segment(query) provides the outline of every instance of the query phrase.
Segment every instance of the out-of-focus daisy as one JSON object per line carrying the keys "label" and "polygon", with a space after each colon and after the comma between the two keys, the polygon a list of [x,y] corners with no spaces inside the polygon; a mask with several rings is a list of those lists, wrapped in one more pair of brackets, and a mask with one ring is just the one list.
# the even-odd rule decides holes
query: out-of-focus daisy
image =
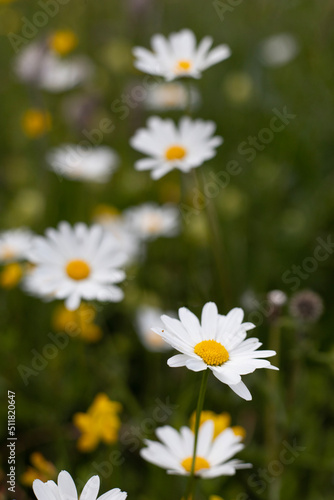
{"label": "out-of-focus daisy", "polygon": [[21,80],[25,82],[54,93],[65,91],[70,89],[88,80],[92,76],[93,68],[91,61],[86,56],[70,56],[65,59],[50,50],[47,43],[39,41],[31,43],[20,51],[14,63],[14,69],[16,74]]}
{"label": "out-of-focus daisy", "polygon": [[273,306],[277,306],[279,307],[284,305],[287,301],[287,296],[283,291],[279,290],[271,290],[267,295],[267,297],[271,305],[272,304]]}
{"label": "out-of-focus daisy", "polygon": [[46,481],[51,480],[56,478],[57,474],[56,468],[51,462],[47,461],[43,455],[39,452],[35,452],[30,455],[30,461],[32,466],[28,466],[23,474],[22,474],[20,479],[23,485],[31,487],[35,479],[38,479],[42,481]]}
{"label": "out-of-focus daisy", "polygon": [[216,155],[216,149],[224,140],[218,136],[213,136],[216,126],[213,121],[192,120],[188,117],[182,117],[177,127],[171,119],[162,119],[158,117],[150,117],[147,123],[147,128],[140,128],[130,140],[131,147],[148,156],[146,158],[139,160],[135,163],[135,168],[140,171],[145,170],[152,170],[151,175],[153,179],[158,179],[172,170],[176,168],[184,172],[188,172],[193,168],[198,167]]}
{"label": "out-of-focus daisy", "polygon": [[[58,474],[58,485],[53,481],[42,482],[41,480],[36,479],[33,484],[33,490],[38,500],[78,500],[78,493],[74,482],[71,476],[68,472],[63,470]],[[88,480],[80,495],[80,500],[96,500],[100,486],[100,481],[99,476],[95,475]],[[100,496],[97,500],[125,500],[127,496],[127,492],[122,492],[119,488],[115,488]]]}
{"label": "out-of-focus daisy", "polygon": [[34,139],[42,136],[51,129],[51,117],[49,113],[43,110],[35,108],[33,108],[25,111],[22,117],[22,128],[25,134],[30,138]]}
{"label": "out-of-focus daisy", "polygon": [[147,306],[142,306],[138,308],[136,315],[136,326],[137,332],[142,343],[149,351],[158,352],[163,352],[171,349],[171,346],[167,343],[158,335],[152,330],[152,325],[159,325],[163,327],[160,317],[164,313],[158,308]]}
{"label": "out-of-focus daisy", "polygon": [[76,47],[78,43],[78,39],[76,35],[73,31],[69,30],[58,30],[53,33],[48,40],[50,48],[58,54],[65,55],[69,53]]}
{"label": "out-of-focus daisy", "polygon": [[[214,424],[214,438],[216,437],[227,428],[231,428],[235,435],[240,436],[243,440],[246,436],[246,432],[244,428],[240,426],[235,426],[231,427],[231,417],[229,413],[225,412],[218,414],[214,412],[210,411],[202,411],[200,417],[200,426],[204,424],[206,421],[211,420]],[[190,426],[193,431],[195,429],[196,411],[191,415],[190,422]]]}
{"label": "out-of-focus daisy", "polygon": [[25,260],[30,249],[32,244],[33,237],[32,233],[28,230],[24,228],[19,228],[6,231],[0,233],[0,263],[7,263],[16,261]]}
{"label": "out-of-focus daisy", "polygon": [[51,170],[60,175],[69,179],[103,183],[107,182],[110,178],[112,173],[118,168],[119,158],[114,150],[106,146],[92,147],[88,149],[74,144],[65,144],[61,146],[53,149],[48,153],[46,158]]}
{"label": "out-of-focus daisy", "polygon": [[67,333],[68,335],[79,338],[87,342],[96,342],[100,340],[103,334],[100,326],[94,323],[96,316],[96,309],[93,305],[85,303],[81,303],[79,307],[76,311],[70,311],[62,304],[57,306],[54,312],[52,320],[52,324],[55,331]]}
{"label": "out-of-focus daisy", "polygon": [[250,100],[254,93],[254,83],[251,77],[247,72],[241,71],[235,71],[227,74],[224,79],[222,86],[223,92],[227,95],[228,99],[237,104],[242,104]]}
{"label": "out-of-focus daisy", "polygon": [[185,110],[188,106],[192,109],[198,104],[200,97],[196,88],[192,87],[188,90],[182,83],[176,82],[171,83],[164,83],[159,85],[155,85],[149,88],[145,103],[146,108],[152,110],[166,111],[171,110]]}
{"label": "out-of-focus daisy", "polygon": [[174,80],[175,78],[184,77],[200,78],[203,71],[212,66],[228,58],[231,53],[230,49],[227,44],[220,45],[210,50],[213,42],[212,38],[207,36],[196,47],[196,39],[194,33],[188,29],[184,29],[177,33],[171,33],[168,39],[160,34],[154,35],[151,40],[152,52],[142,47],[134,47],[133,52],[136,59],[134,64],[136,68],[146,73],[162,76],[168,81]]}
{"label": "out-of-focus daisy", "polygon": [[179,212],[177,208],[171,204],[167,204],[160,206],[154,203],[147,203],[139,206],[130,208],[125,211],[125,220],[130,230],[141,240],[153,240],[160,236],[169,237],[175,236],[179,233],[180,227]]}
{"label": "out-of-focus daisy", "polygon": [[255,327],[253,323],[242,323],[244,315],[243,309],[233,308],[226,316],[218,314],[217,305],[209,301],[202,309],[201,324],[197,317],[186,308],[179,308],[179,315],[180,321],[164,315],[161,318],[166,328],[152,328],[167,342],[182,353],[174,356],[168,360],[168,365],[172,367],[179,367],[184,366],[193,371],[202,371],[209,368],[217,379],[226,384],[238,395],[247,401],[252,399],[250,392],[242,381],[240,376],[254,372],[258,368],[278,369],[262,358],[274,356],[276,352],[271,350],[263,351],[257,350],[262,344],[255,338],[246,339],[247,331]]}
{"label": "out-of-focus daisy", "polygon": [[293,35],[286,33],[281,33],[272,36],[264,40],[263,41],[260,46],[260,57],[262,62],[265,66],[269,66],[278,67],[288,63],[295,58],[299,51],[298,43]]}
{"label": "out-of-focus daisy", "polygon": [[[195,475],[204,478],[210,478],[225,475],[234,475],[237,469],[248,468],[252,465],[246,464],[236,459],[230,460],[233,456],[244,448],[244,445],[240,443],[241,437],[235,435],[231,429],[226,429],[214,439],[214,424],[212,420],[209,420],[200,427],[198,435],[197,451],[195,463]],[[179,432],[169,426],[164,426],[156,430],[156,435],[160,439],[161,443],[149,440],[144,440],[147,447],[142,449],[140,453],[143,458],[149,462],[166,469],[169,474],[184,475],[189,475],[191,470],[194,446],[194,434],[190,428],[186,427],[182,427]]]}
{"label": "out-of-focus daisy", "polygon": [[36,237],[32,248],[29,253],[29,260],[36,265],[26,278],[25,285],[27,291],[47,300],[58,299],[65,299],[66,309],[73,310],[78,308],[82,299],[90,301],[91,300],[119,302],[123,297],[123,291],[114,284],[121,282],[125,277],[124,271],[119,268],[125,264],[127,257],[115,239],[100,226],[96,225],[89,227],[82,223],[77,223],[73,228],[66,222],[61,222],[57,229],[47,228],[45,237]]}
{"label": "out-of-focus daisy", "polygon": [[94,222],[103,226],[107,232],[111,233],[119,243],[122,248],[127,255],[129,263],[133,261],[138,256],[140,249],[139,239],[126,219],[121,212],[114,207],[104,205],[100,205],[95,208],[93,216]]}
{"label": "out-of-focus daisy", "polygon": [[101,393],[96,396],[91,406],[88,408],[87,413],[76,413],[73,418],[74,424],[82,433],[77,443],[78,449],[83,452],[89,452],[95,449],[101,441],[107,444],[112,444],[117,442],[119,429],[121,425],[119,414],[122,409],[122,405],[120,403],[110,400],[106,394]]}
{"label": "out-of-focus daisy", "polygon": [[276,322],[282,313],[282,309],[284,305],[287,301],[287,296],[283,291],[279,290],[271,290],[266,297],[269,305],[269,309],[267,313],[267,318],[270,323]]}

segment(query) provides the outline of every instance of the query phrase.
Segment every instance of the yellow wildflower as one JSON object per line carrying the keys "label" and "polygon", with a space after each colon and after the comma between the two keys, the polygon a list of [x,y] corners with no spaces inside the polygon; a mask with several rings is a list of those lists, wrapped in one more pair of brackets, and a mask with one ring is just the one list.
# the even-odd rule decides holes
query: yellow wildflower
{"label": "yellow wildflower", "polygon": [[50,47],[56,52],[61,55],[65,55],[72,51],[76,47],[78,43],[78,39],[75,33],[70,30],[59,30],[54,32],[50,39]]}
{"label": "yellow wildflower", "polygon": [[[208,420],[213,420],[214,424],[214,438],[216,437],[227,428],[230,427],[231,419],[230,415],[226,412],[222,412],[221,414],[217,414],[211,411],[202,411],[200,419],[200,426]],[[246,432],[244,428],[240,426],[232,426],[232,431],[233,429],[235,435],[240,436],[244,439],[246,435]],[[193,412],[190,419],[190,426],[193,431],[195,427],[196,412]]]}
{"label": "yellow wildflower", "polygon": [[112,444],[117,442],[119,429],[122,424],[118,415],[122,408],[122,404],[110,400],[106,394],[100,393],[95,398],[91,406],[88,408],[87,413],[76,413],[73,418],[74,424],[82,433],[77,443],[78,449],[83,452],[89,452],[95,449],[101,441],[107,444]]}
{"label": "yellow wildflower", "polygon": [[245,439],[246,435],[246,430],[241,426],[233,426],[232,429],[235,435],[237,436],[241,436],[243,440]]}
{"label": "yellow wildflower", "polygon": [[46,460],[42,454],[38,452],[35,452],[30,455],[30,461],[33,467],[28,466],[25,472],[21,476],[21,481],[23,485],[28,486],[32,486],[32,484],[35,479],[39,479],[44,482],[55,479],[57,474],[56,469],[52,463]]}
{"label": "yellow wildflower", "polygon": [[52,323],[54,329],[59,332],[63,332],[73,336],[77,336],[87,342],[98,342],[102,337],[102,331],[100,327],[93,322],[96,316],[96,310],[91,304],[81,303],[78,309],[74,311],[67,310],[64,304],[59,306],[54,311]]}
{"label": "yellow wildflower", "polygon": [[12,263],[5,266],[2,270],[0,274],[0,286],[5,289],[10,289],[15,287],[20,281],[23,275],[23,269],[21,265],[17,263]]}
{"label": "yellow wildflower", "polygon": [[51,117],[49,113],[43,110],[35,108],[31,108],[26,111],[23,115],[22,120],[22,128],[25,134],[30,138],[34,139],[39,137],[43,135],[51,129]]}

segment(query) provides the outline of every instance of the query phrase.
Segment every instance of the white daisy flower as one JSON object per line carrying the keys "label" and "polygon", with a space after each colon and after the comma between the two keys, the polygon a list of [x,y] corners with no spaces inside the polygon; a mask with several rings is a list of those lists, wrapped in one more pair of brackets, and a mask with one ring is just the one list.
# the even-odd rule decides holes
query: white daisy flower
{"label": "white daisy flower", "polygon": [[52,149],[47,155],[46,159],[51,170],[64,177],[74,180],[90,181],[100,183],[106,183],[110,178],[112,173],[117,169],[119,162],[119,158],[112,148],[105,146],[86,148],[73,144],[64,144],[59,147]]}
{"label": "white daisy flower", "polygon": [[[195,475],[204,478],[211,478],[226,475],[234,475],[237,469],[249,468],[252,464],[247,464],[235,459],[230,460],[233,456],[245,447],[241,442],[242,436],[236,436],[231,428],[227,428],[214,439],[214,422],[208,419],[199,429],[195,463]],[[189,428],[184,426],[180,429],[180,433],[170,426],[164,426],[156,430],[156,435],[160,439],[161,443],[149,440],[144,440],[148,448],[143,448],[140,452],[141,456],[147,461],[165,469],[167,469],[167,473],[177,475],[189,475],[191,470],[194,446],[194,432]]]}
{"label": "white daisy flower", "polygon": [[163,324],[160,318],[163,313],[159,308],[148,306],[142,306],[137,309],[136,315],[136,327],[138,335],[144,347],[150,351],[155,352],[164,352],[170,350],[171,346],[167,343],[157,334],[152,330],[152,325],[162,326],[160,327],[163,328]]}
{"label": "white daisy flower", "polygon": [[21,260],[25,260],[27,258],[27,254],[31,247],[33,235],[30,231],[24,228],[19,228],[6,231],[0,233],[0,262],[5,263]]}
{"label": "white daisy flower", "polygon": [[288,63],[296,57],[299,51],[299,46],[297,41],[293,35],[286,33],[281,33],[272,36],[263,40],[260,46],[260,57],[263,65],[270,67],[279,67],[284,65]]}
{"label": "white daisy flower", "polygon": [[21,80],[25,82],[54,93],[65,91],[70,89],[88,80],[91,76],[93,72],[93,67],[91,61],[84,56],[71,56],[64,58],[60,57],[49,49],[45,43],[38,41],[30,44],[21,50],[14,63],[14,70],[16,74]]}
{"label": "white daisy flower", "polygon": [[[78,493],[74,482],[71,476],[68,472],[63,470],[58,474],[58,484],[51,480],[44,482],[38,479],[34,480],[32,488],[38,500],[78,500]],[[96,500],[100,486],[100,477],[96,475],[90,478],[84,487],[80,496],[80,500]],[[122,492],[119,488],[115,488],[100,496],[97,500],[125,500],[127,496],[127,492]]]}
{"label": "white daisy flower", "polygon": [[104,227],[105,230],[113,235],[113,236],[119,243],[121,247],[127,255],[129,263],[137,257],[140,252],[140,245],[138,237],[134,233],[127,222],[122,214],[118,213],[111,214],[103,213],[94,217],[94,221]]}
{"label": "white daisy flower", "polygon": [[138,239],[143,241],[155,239],[162,236],[167,237],[172,237],[177,235],[180,229],[179,210],[174,206],[170,204],[167,204],[160,206],[154,203],[147,203],[140,206],[127,209],[124,214],[126,223],[129,229]]}
{"label": "white daisy flower", "polygon": [[135,164],[136,170],[151,170],[151,176],[154,180],[160,178],[175,168],[187,173],[193,168],[198,167],[216,155],[216,148],[224,142],[221,136],[213,136],[216,126],[214,122],[210,121],[204,121],[200,119],[192,120],[188,117],[182,117],[177,127],[171,119],[162,119],[158,117],[150,117],[147,123],[147,128],[142,128],[136,131],[135,135],[131,138],[130,143],[133,148],[148,156],[146,158],[138,160]]}
{"label": "white daisy flower", "polygon": [[178,82],[174,82],[170,83],[164,83],[159,85],[155,85],[149,88],[145,103],[146,108],[152,110],[166,111],[173,110],[183,110],[187,108],[189,104],[191,109],[195,108],[200,100],[200,95],[195,87],[191,87],[188,91],[185,85]]}
{"label": "white daisy flower", "polygon": [[168,361],[168,365],[172,367],[179,367],[184,366],[193,371],[202,371],[209,368],[217,379],[226,384],[238,395],[242,398],[248,400],[252,399],[250,392],[242,381],[240,376],[254,372],[258,368],[265,368],[278,369],[262,358],[274,356],[277,352],[270,350],[258,351],[257,349],[262,345],[257,338],[250,338],[246,340],[247,331],[255,327],[253,323],[242,323],[245,312],[240,308],[234,308],[226,316],[218,314],[216,303],[210,302],[203,306],[201,324],[195,315],[186,308],[179,308],[179,315],[180,321],[164,315],[161,318],[166,328],[153,328],[162,338],[181,353],[172,357]]}
{"label": "white daisy flower", "polygon": [[283,306],[287,301],[287,296],[283,291],[274,289],[276,290],[274,290],[270,291],[267,295],[267,297],[271,305],[276,306]]}
{"label": "white daisy flower", "polygon": [[81,299],[90,300],[117,302],[123,299],[123,291],[115,285],[125,279],[125,271],[118,269],[125,264],[127,256],[117,241],[100,226],[96,225],[89,227],[82,223],[77,223],[73,228],[66,222],[60,222],[58,229],[48,228],[45,237],[36,237],[32,248],[28,254],[30,261],[36,265],[26,278],[25,285],[27,291],[47,300],[58,299],[65,299],[65,304],[68,310],[75,310],[79,307]]}
{"label": "white daisy flower", "polygon": [[136,58],[134,65],[138,69],[149,74],[162,76],[168,81],[174,80],[175,78],[182,77],[200,78],[203,71],[212,66],[228,58],[231,54],[229,46],[224,44],[210,50],[213,42],[212,38],[207,36],[200,43],[197,48],[195,34],[190,29],[184,29],[177,33],[171,33],[168,39],[160,34],[154,35],[151,40],[152,52],[142,47],[135,47],[132,52]]}

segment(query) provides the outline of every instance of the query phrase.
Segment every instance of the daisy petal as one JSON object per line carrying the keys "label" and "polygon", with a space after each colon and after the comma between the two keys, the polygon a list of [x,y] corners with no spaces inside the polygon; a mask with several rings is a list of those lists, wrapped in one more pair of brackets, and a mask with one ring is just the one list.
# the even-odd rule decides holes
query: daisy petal
{"label": "daisy petal", "polygon": [[209,302],[203,307],[201,320],[203,336],[204,339],[215,339],[216,335],[217,324],[218,318],[218,312],[216,304],[212,302]]}
{"label": "daisy petal", "polygon": [[56,500],[56,498],[53,493],[49,486],[38,479],[37,479],[33,481],[33,483],[32,488],[38,500]]}
{"label": "daisy petal", "polygon": [[250,392],[244,383],[242,381],[237,384],[231,385],[230,384],[230,388],[239,396],[244,399],[248,401],[252,400],[252,397]]}
{"label": "daisy petal", "polygon": [[168,359],[167,364],[171,367],[178,367],[185,366],[188,360],[189,360],[189,356],[188,355],[180,354],[178,355],[176,355]]}
{"label": "daisy petal", "polygon": [[100,486],[100,480],[99,476],[95,475],[96,476],[93,476],[89,479],[84,487],[80,496],[80,500],[96,500]]}
{"label": "daisy petal", "polygon": [[60,494],[63,499],[70,500],[78,500],[78,497],[76,487],[73,480],[71,476],[68,472],[63,470],[59,473],[58,478],[58,486]]}

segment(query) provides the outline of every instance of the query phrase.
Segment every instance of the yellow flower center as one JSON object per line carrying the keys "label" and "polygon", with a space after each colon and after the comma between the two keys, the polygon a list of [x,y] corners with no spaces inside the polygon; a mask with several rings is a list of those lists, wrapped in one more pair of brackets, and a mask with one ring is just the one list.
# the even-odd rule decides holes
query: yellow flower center
{"label": "yellow flower center", "polygon": [[77,36],[72,31],[68,30],[59,30],[53,34],[50,40],[50,45],[52,49],[56,52],[61,55],[65,55],[73,50],[76,46],[78,42]]}
{"label": "yellow flower center", "polygon": [[10,289],[14,287],[18,284],[21,279],[23,275],[23,270],[21,266],[17,263],[13,263],[5,266],[2,271],[0,275],[0,286],[5,289]]}
{"label": "yellow flower center", "polygon": [[94,208],[93,213],[93,217],[95,218],[112,219],[116,219],[120,216],[120,212],[116,207],[105,204],[99,204]]}
{"label": "yellow flower center", "polygon": [[176,69],[179,72],[188,72],[191,68],[192,64],[191,61],[187,60],[180,60],[177,62]]}
{"label": "yellow flower center", "polygon": [[217,341],[213,340],[205,340],[195,345],[194,353],[201,357],[206,364],[210,366],[220,366],[224,363],[229,360],[229,354],[225,347]]}
{"label": "yellow flower center", "polygon": [[178,84],[174,84],[170,83],[166,85],[158,90],[158,99],[166,106],[173,107],[171,106],[182,105],[186,99],[186,95],[183,88]]}
{"label": "yellow flower center", "polygon": [[89,276],[91,271],[90,267],[85,261],[81,260],[72,260],[67,264],[66,269],[67,275],[74,280],[81,280],[85,279]]}
{"label": "yellow flower center", "polygon": [[28,109],[24,114],[22,118],[22,127],[24,132],[27,136],[31,138],[35,138],[39,137],[44,134],[51,129],[51,117],[49,113],[39,109]]}
{"label": "yellow flower center", "polygon": [[186,149],[184,147],[177,145],[173,145],[166,150],[165,155],[165,156],[168,161],[179,160],[183,159],[187,153]]}
{"label": "yellow flower center", "polygon": [[2,251],[1,254],[2,259],[5,260],[10,260],[14,258],[15,256],[15,250],[9,246],[5,246]]}
{"label": "yellow flower center", "polygon": [[[203,469],[207,469],[211,467],[209,463],[205,458],[201,457],[196,457],[195,462],[195,466],[194,471],[195,473]],[[192,465],[193,457],[188,457],[181,462],[181,465],[186,471],[190,473]]]}
{"label": "yellow flower center", "polygon": [[151,214],[147,216],[146,220],[144,220],[144,225],[147,232],[151,234],[154,234],[160,231],[162,227],[163,223],[163,222],[160,216],[156,214]]}

